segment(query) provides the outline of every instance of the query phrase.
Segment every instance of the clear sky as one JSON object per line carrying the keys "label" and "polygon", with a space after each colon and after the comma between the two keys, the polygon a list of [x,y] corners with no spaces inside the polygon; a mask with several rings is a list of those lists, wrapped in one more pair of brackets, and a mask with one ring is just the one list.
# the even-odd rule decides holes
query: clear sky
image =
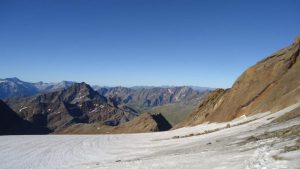
{"label": "clear sky", "polygon": [[92,84],[115,86],[154,85],[192,85],[214,87],[230,87],[238,76],[247,68],[263,58],[292,43],[296,36],[300,35],[300,0],[294,0],[203,0],[80,0],[39,0],[35,1],[25,0],[0,0],[0,78],[17,77],[22,80],[34,82],[38,81],[57,82],[62,80],[83,81]]}

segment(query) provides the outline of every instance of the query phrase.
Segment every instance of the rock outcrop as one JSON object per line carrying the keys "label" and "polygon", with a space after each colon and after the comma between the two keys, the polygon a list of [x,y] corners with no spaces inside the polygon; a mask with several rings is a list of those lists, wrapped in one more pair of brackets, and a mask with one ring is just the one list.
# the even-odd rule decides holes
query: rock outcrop
{"label": "rock outcrop", "polygon": [[155,114],[143,113],[143,114],[136,118],[128,122],[116,127],[112,130],[112,133],[138,133],[151,132],[164,131],[168,130],[172,127],[167,121],[161,114]]}
{"label": "rock outcrop", "polygon": [[268,111],[275,111],[283,108],[295,103],[300,102],[300,61],[299,57],[300,41],[300,37],[298,37],[292,45],[277,52],[259,62],[244,72],[237,80],[234,84],[231,89],[226,90],[218,90],[209,94],[195,111],[187,118],[182,122],[178,124],[175,128],[199,124],[205,122],[221,122],[228,121],[243,115],[248,115]]}

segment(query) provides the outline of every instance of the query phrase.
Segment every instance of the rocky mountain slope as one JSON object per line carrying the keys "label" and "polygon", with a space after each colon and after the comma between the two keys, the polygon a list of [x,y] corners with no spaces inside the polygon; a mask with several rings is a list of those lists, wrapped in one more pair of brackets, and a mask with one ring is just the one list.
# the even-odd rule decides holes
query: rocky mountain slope
{"label": "rocky mountain slope", "polygon": [[119,87],[114,87],[110,88],[104,87],[97,90],[100,94],[113,99],[118,102],[115,104],[124,104],[132,106],[136,108],[144,109],[148,109],[153,107],[160,106],[172,103],[184,103],[199,102],[203,95],[207,93],[210,89],[205,88],[197,90],[190,87],[184,86],[179,87],[150,87],[146,88],[142,87],[138,88],[138,87],[133,88]]}
{"label": "rocky mountain slope", "polygon": [[95,122],[113,126],[115,126],[128,121],[139,115],[134,110],[127,106],[118,107],[110,104],[106,98],[95,91],[88,85],[84,83],[74,83],[71,87],[61,90],[53,92],[36,95],[35,96],[14,98],[6,100],[9,106],[23,118],[38,126],[45,127],[53,131],[79,123],[95,123]]}
{"label": "rocky mountain slope", "polygon": [[67,81],[63,81],[59,83],[47,83],[41,82],[33,83],[21,81],[21,80],[15,77],[13,78],[0,79],[0,99],[11,98],[9,97],[26,96],[30,96],[34,95],[38,93],[52,92],[61,89],[70,87],[74,82]]}
{"label": "rocky mountain slope", "polygon": [[176,87],[166,86],[157,87],[149,86],[137,86],[129,88],[125,87],[95,87],[99,93],[105,96],[115,105],[127,105],[134,108],[140,112],[149,112],[153,114],[162,114],[170,124],[175,125],[181,121],[191,113],[193,109],[195,109],[201,99],[212,89],[208,88],[192,86],[180,86]]}
{"label": "rocky mountain slope", "polygon": [[[163,114],[173,126],[190,114],[192,111],[198,104],[201,99],[208,91],[212,90],[212,88],[193,86],[183,86],[179,87],[169,86],[162,86],[158,87],[152,86],[119,87],[107,87],[93,86],[93,89],[97,91],[102,95],[108,98],[108,103],[117,107],[127,106],[132,108],[140,113],[147,112]],[[25,97],[32,96],[37,94],[53,92],[70,87],[75,82],[63,81],[59,83],[49,83],[39,82],[35,83],[25,82],[17,78],[7,78],[5,79],[0,79],[0,99],[8,99],[14,97]]]}
{"label": "rocky mountain slope", "polygon": [[[51,132],[58,133],[79,133],[83,134],[92,133],[122,133],[160,131],[168,129],[172,127],[168,121],[178,121],[184,116],[190,112],[186,112],[186,107],[195,106],[196,104],[207,91],[202,91],[194,90],[189,87],[171,87],[165,88],[161,87],[149,88],[142,88],[134,89],[122,87],[110,88],[99,88],[100,94],[92,89],[90,86],[84,83],[75,83],[71,86],[60,84],[61,88],[57,87],[54,91],[50,91],[55,88],[43,83],[35,84],[34,88],[32,83],[23,82],[16,78],[6,80],[3,84],[8,83],[19,84],[21,87],[28,86],[36,92],[41,91],[47,91],[47,92],[31,96],[23,97],[13,97],[6,99],[6,103],[23,119],[31,123],[36,126],[46,128]],[[160,113],[166,113],[164,106],[173,107],[181,113],[174,110],[167,116],[168,120]],[[139,115],[147,109],[155,106],[160,109],[151,112],[152,114],[146,113]],[[144,108],[138,112],[134,109],[130,107],[132,105]],[[184,105],[183,109],[178,108],[177,104]],[[25,92],[20,90],[20,93],[14,93],[18,95]],[[30,95],[34,94],[34,92],[27,94]]]}
{"label": "rocky mountain slope", "polygon": [[40,127],[33,124],[19,117],[18,114],[11,109],[2,101],[0,99],[0,135],[4,135],[13,134],[13,135],[20,134],[44,134],[49,132],[46,128]]}
{"label": "rocky mountain slope", "polygon": [[144,113],[139,116],[135,118],[128,122],[122,124],[118,126],[109,126],[97,123],[87,124],[76,124],[66,128],[64,128],[55,132],[57,134],[104,134],[131,133],[142,133],[151,132],[164,131],[168,130],[172,127],[164,117],[160,114],[154,114]]}
{"label": "rocky mountain slope", "polygon": [[251,67],[242,74],[233,85],[231,89],[226,90],[220,89],[211,93],[205,98],[197,109],[187,118],[182,122],[176,126],[176,128],[185,126],[194,125],[209,121],[210,122],[219,122],[228,121],[241,116],[244,115],[254,114],[260,112],[272,111],[273,112],[300,101],[300,61],[299,57],[300,43],[300,37],[298,37],[292,45],[277,52],[268,57]]}
{"label": "rocky mountain slope", "polygon": [[153,114],[145,113],[140,116],[134,119],[133,120],[116,127],[117,134],[118,133],[136,133],[149,132],[164,131],[168,130],[172,127],[166,119],[160,114]]}

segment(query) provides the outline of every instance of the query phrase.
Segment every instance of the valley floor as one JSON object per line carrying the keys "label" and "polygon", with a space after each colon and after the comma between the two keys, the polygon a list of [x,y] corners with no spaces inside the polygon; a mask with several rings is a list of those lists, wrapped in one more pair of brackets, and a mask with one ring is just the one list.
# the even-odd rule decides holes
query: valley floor
{"label": "valley floor", "polygon": [[139,169],[143,168],[156,169],[187,169],[191,168],[204,169],[219,168],[217,169],[233,168],[250,169],[273,168],[300,168],[300,150],[294,147],[300,136],[290,131],[299,131],[300,117],[279,123],[271,122],[276,118],[299,107],[299,103],[275,113],[267,112],[248,117],[244,117],[225,123],[218,123],[204,124],[193,127],[188,127],[166,132],[135,134],[95,135],[56,135],[34,136],[0,136],[0,169],[24,169],[28,168],[39,169],[68,169],[72,168],[85,169],[101,168],[106,169]]}

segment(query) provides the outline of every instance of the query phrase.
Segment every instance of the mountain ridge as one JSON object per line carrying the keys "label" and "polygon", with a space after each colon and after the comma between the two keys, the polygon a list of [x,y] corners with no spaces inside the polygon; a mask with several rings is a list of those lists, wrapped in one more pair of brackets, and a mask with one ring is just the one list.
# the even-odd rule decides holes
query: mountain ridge
{"label": "mountain ridge", "polygon": [[114,98],[120,102],[117,104],[127,104],[137,108],[141,108],[146,109],[171,103],[182,102],[198,102],[209,90],[205,88],[201,91],[195,90],[191,87],[185,86],[177,86],[175,87],[162,87],[144,88],[140,88],[136,89],[123,87],[100,88],[97,90],[100,94],[105,96]]}
{"label": "mountain ridge", "polygon": [[41,81],[39,82],[34,83],[30,82],[26,82],[21,80],[16,77],[12,77],[14,78],[10,78],[0,79],[0,99],[4,99],[12,97],[27,96],[31,96],[39,93],[43,93],[50,92],[70,87],[74,82],[70,81],[64,81],[56,83],[45,83]]}
{"label": "mountain ridge", "polygon": [[138,113],[126,106],[120,107],[116,107],[108,103],[108,100],[97,92],[93,90],[90,86],[85,83],[74,83],[71,87],[53,92],[40,94],[33,96],[7,99],[6,102],[9,106],[23,118],[37,125],[48,128],[54,131],[60,128],[63,128],[76,123],[87,123],[102,122],[108,125],[118,125],[138,116]]}

